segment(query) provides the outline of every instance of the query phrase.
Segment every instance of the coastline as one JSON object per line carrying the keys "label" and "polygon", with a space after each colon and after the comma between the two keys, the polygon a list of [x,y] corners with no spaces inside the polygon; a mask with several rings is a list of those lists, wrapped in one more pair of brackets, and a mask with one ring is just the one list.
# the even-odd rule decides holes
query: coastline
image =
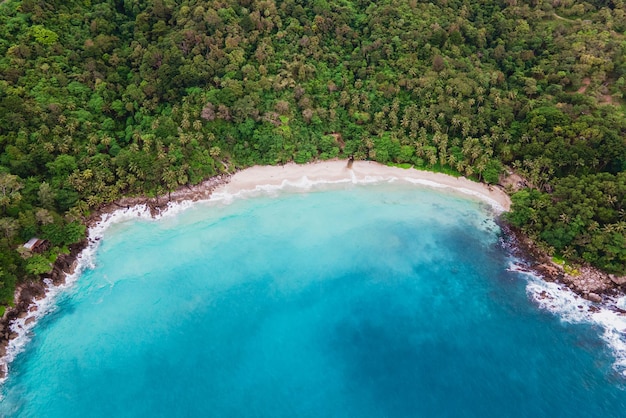
{"label": "coastline", "polygon": [[[169,194],[162,195],[155,198],[142,196],[136,197],[125,197],[97,208],[83,222],[88,228],[87,237],[77,243],[70,245],[70,253],[60,255],[53,265],[52,271],[40,280],[29,280],[19,284],[16,288],[13,307],[8,307],[0,320],[0,385],[7,378],[8,367],[15,355],[21,351],[21,346],[28,341],[27,335],[38,320],[52,309],[55,295],[72,284],[86,267],[92,266],[91,257],[96,248],[100,238],[98,230],[105,229],[111,222],[115,222],[114,215],[122,211],[133,217],[146,216],[155,218],[165,212],[173,205],[209,199],[215,189],[219,186],[229,181],[230,174],[223,174],[208,179],[195,186],[183,186]],[[13,344],[19,339],[23,340],[17,344]]]}
{"label": "coastline", "polygon": [[588,265],[576,266],[575,272],[569,272],[561,265],[554,262],[551,256],[542,251],[521,230],[501,221],[499,225],[505,235],[510,241],[510,250],[512,255],[524,261],[522,266],[518,265],[520,271],[537,275],[547,282],[551,282],[566,287],[577,295],[593,303],[604,304],[620,314],[626,314],[626,310],[613,305],[615,299],[626,295],[626,277],[619,277],[601,271]]}
{"label": "coastline", "polygon": [[[402,181],[426,187],[445,189],[479,199],[489,204],[497,215],[510,209],[511,199],[502,188],[472,181],[462,177],[458,178],[440,173],[386,166],[368,161],[329,160],[300,165],[291,163],[281,166],[255,166],[241,170],[233,174],[225,174],[211,178],[195,186],[184,186],[175,191],[154,198],[142,197],[124,198],[98,208],[84,221],[88,228],[88,237],[70,247],[70,255],[60,255],[47,279],[22,283],[16,288],[15,307],[7,309],[0,323],[0,384],[6,377],[9,364],[28,339],[28,334],[38,319],[52,309],[55,295],[74,282],[85,268],[93,265],[91,261],[102,232],[111,223],[140,216],[157,218],[177,208],[185,208],[195,201],[219,201],[283,189],[308,190],[318,184],[362,184],[384,182]],[[511,252],[525,263],[520,271],[534,273],[548,282],[563,283],[575,293],[597,303],[619,294],[624,294],[624,288],[611,281],[610,277],[593,269],[586,270],[579,276],[569,279],[561,266],[555,264],[518,230],[500,222],[503,233],[512,239]],[[590,277],[599,279],[588,283]],[[19,338],[21,345],[14,345]],[[619,312],[620,307],[613,310]]]}
{"label": "coastline", "polygon": [[290,163],[280,166],[254,166],[238,172],[231,177],[229,182],[216,190],[216,194],[238,195],[242,193],[276,189],[285,187],[302,188],[309,188],[312,184],[321,183],[329,184],[354,183],[371,183],[387,181],[404,181],[418,185],[440,189],[446,189],[477,198],[489,204],[498,212],[509,211],[511,203],[509,196],[499,188],[472,181],[464,177],[458,178],[445,174],[419,170],[412,168],[407,169],[382,165],[378,163],[369,161],[355,161],[349,169],[347,160],[329,160],[301,165]]}

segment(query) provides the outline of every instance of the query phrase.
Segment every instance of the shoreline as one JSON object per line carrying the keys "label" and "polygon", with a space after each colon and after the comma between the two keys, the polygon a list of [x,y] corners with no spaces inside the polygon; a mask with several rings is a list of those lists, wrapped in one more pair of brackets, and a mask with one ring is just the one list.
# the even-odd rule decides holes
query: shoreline
{"label": "shoreline", "polygon": [[[84,222],[88,228],[87,237],[82,241],[70,246],[70,254],[59,256],[46,280],[22,282],[16,290],[14,307],[8,308],[0,322],[0,384],[7,376],[8,366],[22,346],[9,348],[18,339],[27,342],[30,331],[40,317],[44,315],[52,308],[55,295],[72,284],[84,268],[92,265],[90,258],[95,250],[101,233],[110,223],[139,216],[158,218],[177,206],[185,209],[185,203],[201,201],[217,201],[283,189],[296,190],[309,190],[314,186],[322,184],[363,184],[384,182],[403,181],[420,186],[446,190],[479,199],[489,204],[498,216],[502,212],[510,210],[511,200],[502,188],[472,181],[463,177],[457,178],[446,174],[387,166],[372,161],[356,161],[350,166],[347,160],[328,160],[299,165],[291,163],[280,166],[254,166],[229,174],[224,174],[210,178],[195,186],[183,186],[175,191],[156,197],[133,197],[123,198],[96,209]],[[562,267],[553,263],[548,255],[542,254],[527,237],[504,222],[498,221],[504,235],[512,240],[510,252],[525,262],[522,272],[534,273],[547,282],[563,283],[575,293],[593,302],[600,303],[608,297],[625,294],[625,288],[611,280],[609,276],[594,269],[584,270],[580,276],[574,277],[567,275]],[[588,277],[594,278],[590,285]]]}
{"label": "shoreline", "polygon": [[499,226],[510,242],[509,249],[512,255],[522,260],[523,264],[520,268],[521,272],[530,273],[539,276],[542,280],[564,286],[575,294],[591,302],[605,305],[620,314],[626,314],[626,310],[617,307],[612,304],[613,300],[626,295],[626,276],[620,277],[601,271],[588,265],[575,266],[576,273],[567,272],[563,266],[554,262],[551,256],[542,251],[520,230],[504,222],[499,222]]}
{"label": "shoreline", "polygon": [[[6,379],[9,365],[17,353],[10,353],[10,345],[18,339],[25,339],[37,321],[49,311],[57,293],[73,283],[70,278],[76,279],[85,267],[88,267],[91,263],[83,257],[88,250],[94,250],[100,237],[93,234],[98,225],[107,222],[116,212],[133,210],[132,216],[137,217],[143,213],[155,218],[166,212],[171,205],[210,199],[215,188],[229,181],[231,174],[223,174],[208,179],[194,186],[182,186],[175,191],[155,198],[143,196],[135,197],[125,197],[97,208],[83,222],[88,229],[86,237],[80,242],[70,245],[70,254],[61,254],[54,263],[51,272],[38,280],[29,280],[19,284],[16,288],[13,307],[8,307],[0,320],[0,385]],[[21,347],[16,347],[19,353]]]}
{"label": "shoreline", "polygon": [[290,163],[280,166],[254,166],[237,172],[231,177],[229,182],[215,191],[217,195],[226,194],[235,196],[248,192],[258,192],[285,187],[291,187],[299,189],[308,189],[314,184],[345,184],[356,183],[363,184],[390,181],[404,181],[418,185],[439,189],[447,189],[461,194],[475,197],[489,204],[499,212],[510,210],[511,201],[508,195],[498,187],[472,181],[464,177],[455,177],[445,174],[419,170],[412,168],[407,169],[383,165],[379,163],[368,161],[356,161],[348,168],[348,160],[330,160],[301,165]]}

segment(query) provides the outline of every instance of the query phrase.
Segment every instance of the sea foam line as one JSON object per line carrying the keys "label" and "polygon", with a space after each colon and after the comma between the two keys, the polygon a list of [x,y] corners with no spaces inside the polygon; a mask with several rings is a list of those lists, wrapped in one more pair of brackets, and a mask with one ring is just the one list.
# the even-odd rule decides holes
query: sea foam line
{"label": "sea foam line", "polygon": [[[86,269],[93,269],[96,265],[95,257],[100,241],[108,228],[115,224],[135,219],[154,220],[173,217],[192,207],[195,203],[206,202],[228,204],[239,198],[246,198],[264,194],[275,195],[284,190],[310,190],[316,187],[326,185],[391,183],[401,180],[414,184],[436,188],[447,188],[482,199],[500,212],[504,210],[497,202],[482,194],[465,188],[450,186],[428,180],[416,179],[408,177],[400,178],[393,176],[365,176],[359,179],[350,169],[350,177],[330,180],[326,179],[311,180],[306,175],[295,181],[285,179],[279,184],[262,184],[250,189],[242,189],[233,193],[225,191],[215,190],[208,199],[196,201],[184,200],[168,203],[167,208],[153,217],[147,205],[143,204],[136,205],[129,208],[121,208],[109,213],[102,214],[102,219],[88,229],[88,246],[77,256],[75,269],[72,274],[66,275],[64,283],[55,286],[50,279],[43,279],[46,286],[46,297],[32,302],[25,317],[13,320],[9,325],[10,332],[18,335],[10,340],[5,354],[0,360],[0,368],[5,369],[4,378],[0,379],[0,385],[6,381],[8,374],[8,366],[25,348],[32,335],[32,331],[39,319],[57,308],[56,302],[59,295],[71,288]],[[623,354],[626,368],[626,344]]]}
{"label": "sea foam line", "polygon": [[468,195],[479,198],[479,199],[484,201],[490,205],[499,213],[501,213],[505,211],[504,207],[495,200],[482,193],[462,187],[451,186],[436,182],[428,180],[422,179],[417,179],[409,177],[405,177],[404,180],[411,183],[416,184],[422,185],[434,188],[443,189],[452,189],[466,195]]}
{"label": "sea foam line", "polygon": [[347,184],[364,184],[393,183],[397,181],[404,181],[411,184],[429,187],[439,189],[448,189],[465,195],[474,197],[487,203],[499,214],[505,211],[504,207],[496,201],[483,193],[462,187],[453,186],[429,180],[412,178],[413,177],[379,176],[366,175],[360,179],[350,170],[350,178],[345,178],[332,180],[322,179],[311,180],[306,175],[297,180],[284,180],[279,184],[268,184],[256,185],[252,188],[238,190],[237,192],[215,191],[208,200],[216,202],[221,201],[229,203],[237,198],[244,197],[251,197],[266,193],[272,195],[284,190],[292,189],[301,190],[311,190],[317,186]]}
{"label": "sea foam line", "polygon": [[519,264],[512,262],[508,270],[522,273],[528,281],[526,291],[529,297],[540,307],[558,316],[562,321],[570,323],[588,323],[600,326],[603,330],[601,337],[612,351],[615,359],[613,369],[626,378],[626,316],[616,309],[623,309],[626,302],[626,295],[616,299],[606,298],[602,304],[596,304],[581,297],[564,285],[545,281],[541,276],[529,271]]}
{"label": "sea foam line", "polygon": [[254,197],[265,194],[275,195],[282,191],[291,190],[308,191],[320,186],[329,185],[368,183],[368,180],[358,180],[353,173],[351,178],[346,178],[331,180],[323,179],[311,180],[306,175],[297,180],[282,180],[280,184],[264,184],[256,185],[252,188],[243,188],[235,192],[222,191],[218,190],[214,191],[208,201],[213,202],[222,202],[229,203],[238,198],[245,198]]}
{"label": "sea foam line", "polygon": [[45,297],[33,301],[29,306],[26,316],[14,319],[9,325],[10,332],[18,336],[8,341],[5,355],[0,360],[0,366],[4,371],[4,378],[0,379],[0,385],[8,378],[8,366],[25,348],[32,335],[31,331],[42,317],[52,312],[57,308],[56,301],[59,295],[73,286],[84,270],[95,268],[95,256],[99,243],[105,232],[111,225],[132,219],[142,218],[149,219],[150,213],[147,205],[137,205],[126,209],[119,209],[113,212],[102,215],[102,219],[88,229],[88,244],[76,258],[74,272],[66,275],[64,282],[58,285],[54,285],[51,279],[47,278],[43,280],[46,288]]}

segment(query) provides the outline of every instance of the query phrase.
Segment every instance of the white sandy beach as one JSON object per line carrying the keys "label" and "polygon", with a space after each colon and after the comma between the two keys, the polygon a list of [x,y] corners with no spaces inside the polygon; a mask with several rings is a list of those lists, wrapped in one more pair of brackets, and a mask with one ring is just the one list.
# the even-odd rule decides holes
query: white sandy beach
{"label": "white sandy beach", "polygon": [[233,175],[229,182],[219,187],[215,190],[216,195],[221,193],[235,195],[243,191],[250,191],[255,190],[262,186],[280,186],[291,185],[296,187],[314,183],[341,183],[345,182],[362,183],[397,180],[410,182],[419,185],[436,188],[444,188],[480,198],[490,204],[499,211],[506,211],[510,209],[511,201],[508,195],[501,189],[472,181],[462,177],[458,178],[445,174],[386,166],[378,163],[367,161],[355,161],[350,169],[347,160],[333,160],[300,165],[292,163],[281,166],[256,166],[240,171]]}

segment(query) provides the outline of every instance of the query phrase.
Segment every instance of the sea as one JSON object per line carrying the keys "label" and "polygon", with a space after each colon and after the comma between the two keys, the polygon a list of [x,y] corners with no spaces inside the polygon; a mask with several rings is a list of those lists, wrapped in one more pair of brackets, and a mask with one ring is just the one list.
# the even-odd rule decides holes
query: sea
{"label": "sea", "polygon": [[39,321],[15,324],[24,334],[10,346],[9,375],[0,388],[0,417],[568,417],[626,417],[625,322],[617,313],[579,298],[567,290],[524,271],[524,261],[512,257],[508,241],[496,223],[497,210],[473,196],[396,181],[371,184],[313,184],[229,195],[216,193],[210,201],[174,207],[158,219],[150,219],[141,207],[113,214],[91,231],[92,244],[82,256],[79,270],[64,288],[51,289],[50,297],[40,302]]}

